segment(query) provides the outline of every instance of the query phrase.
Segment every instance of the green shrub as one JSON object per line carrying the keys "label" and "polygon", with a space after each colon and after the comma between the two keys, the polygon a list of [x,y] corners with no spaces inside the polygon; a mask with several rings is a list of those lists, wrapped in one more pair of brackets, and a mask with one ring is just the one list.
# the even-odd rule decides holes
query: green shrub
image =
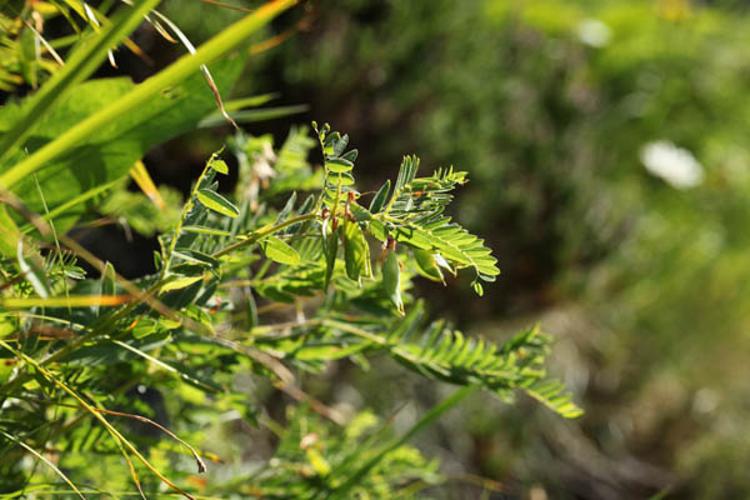
{"label": "green shrub", "polygon": [[[409,496],[441,480],[436,464],[406,442],[467,396],[480,390],[508,402],[519,390],[571,419],[581,414],[559,382],[546,378],[544,363],[550,338],[531,327],[501,345],[466,336],[441,320],[430,320],[423,302],[412,296],[412,282],[418,276],[443,283],[459,272],[469,274],[477,295],[501,273],[486,244],[445,215],[455,188],[467,182],[467,173],[449,168],[418,176],[419,158],[405,156],[395,179],[387,181],[372,195],[362,194],[355,186],[356,149],[349,149],[349,136],[315,125],[315,141],[304,128],[293,129],[282,146],[275,149],[270,136],[252,137],[237,128],[222,150],[211,156],[182,204],[174,193],[157,191],[140,159],[151,147],[209,122],[216,105],[229,122],[235,110],[258,102],[258,98],[221,102],[242,70],[244,39],[293,4],[279,0],[253,11],[162,71],[137,85],[125,78],[88,79],[93,72],[149,13],[151,24],[180,38],[173,24],[153,9],[159,1],[144,0],[104,18],[79,2],[43,4],[53,11],[89,24],[72,42],[64,67],[49,66],[50,49],[36,59],[52,76],[8,64],[5,69],[40,87],[24,99],[14,99],[0,110],[0,244],[2,288],[0,299],[0,490],[11,495],[154,495],[175,491],[189,498],[202,495],[284,497]],[[365,408],[347,410],[324,403],[306,389],[321,372],[347,360],[365,369],[375,355],[392,359],[423,378],[460,386],[401,433]],[[95,210],[141,232],[160,232],[155,273],[130,281],[65,234],[73,225],[92,223]],[[30,24],[5,34],[21,58]],[[218,178],[237,168],[238,180],[234,194],[218,192]],[[306,159],[317,141],[324,163],[316,169]],[[129,173],[145,194],[128,192],[123,181]],[[34,20],[33,7],[25,7],[17,20]],[[98,276],[86,276],[84,263],[98,270]]]}
{"label": "green shrub", "polygon": [[[527,316],[543,317],[545,328],[566,339],[562,366],[584,395],[587,418],[581,421],[581,440],[560,444],[561,429],[523,415],[508,416],[498,433],[486,422],[471,428],[479,469],[501,480],[512,478],[529,486],[541,481],[550,491],[578,496],[646,496],[678,483],[677,493],[690,497],[747,496],[747,487],[735,471],[747,445],[739,439],[727,450],[729,436],[747,433],[747,385],[744,367],[750,351],[746,333],[748,318],[748,159],[746,98],[748,87],[747,7],[738,2],[646,1],[504,1],[348,2],[321,2],[308,30],[269,57],[279,59],[285,75],[274,82],[291,96],[311,95],[315,112],[346,126],[354,136],[366,137],[370,152],[361,163],[364,171],[377,172],[405,147],[419,149],[427,162],[470,167],[473,181],[457,201],[457,219],[483,234],[508,264],[501,285],[490,293],[493,307],[468,306],[450,290],[431,298],[477,331],[503,333]],[[643,154],[657,144],[702,166],[701,181],[682,186],[644,168]],[[641,474],[621,478],[612,494],[612,478],[635,463],[645,464]],[[473,420],[496,423],[492,409]],[[583,445],[597,452],[578,462]],[[575,475],[560,464],[577,463]]]}

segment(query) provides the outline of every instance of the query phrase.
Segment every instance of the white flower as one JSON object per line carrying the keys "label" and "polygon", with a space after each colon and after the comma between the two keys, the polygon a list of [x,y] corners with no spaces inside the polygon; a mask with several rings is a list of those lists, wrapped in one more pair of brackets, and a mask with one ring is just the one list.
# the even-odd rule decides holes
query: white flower
{"label": "white flower", "polygon": [[600,48],[606,46],[610,40],[611,36],[611,30],[606,24],[596,19],[584,19],[578,26],[577,32],[580,40],[585,44],[596,48]]}
{"label": "white flower", "polygon": [[640,156],[641,161],[647,170],[653,175],[661,178],[673,187],[679,189],[687,189],[698,185],[704,180],[704,169],[690,151],[676,146],[671,142],[662,140],[648,143],[641,149]]}

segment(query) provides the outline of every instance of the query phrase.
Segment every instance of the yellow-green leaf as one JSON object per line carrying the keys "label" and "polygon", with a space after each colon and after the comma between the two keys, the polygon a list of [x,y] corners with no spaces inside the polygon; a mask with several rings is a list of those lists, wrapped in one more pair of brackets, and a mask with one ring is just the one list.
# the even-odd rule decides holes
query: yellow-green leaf
{"label": "yellow-green leaf", "polygon": [[300,263],[301,259],[297,251],[278,237],[272,236],[266,238],[260,243],[266,256],[267,257],[275,262],[282,264],[294,266]]}
{"label": "yellow-green leaf", "polygon": [[325,161],[326,168],[331,172],[339,174],[346,173],[352,170],[353,166],[352,162],[342,158],[332,158]]}
{"label": "yellow-green leaf", "polygon": [[203,205],[212,210],[223,215],[234,218],[239,215],[239,209],[232,203],[224,197],[214,191],[207,189],[200,189],[196,194],[197,198]]}
{"label": "yellow-green leaf", "polygon": [[128,295],[81,295],[67,297],[63,296],[46,298],[38,297],[6,298],[0,300],[0,305],[9,309],[25,309],[35,307],[69,307],[73,308],[78,307],[105,306],[117,306],[126,303],[132,298]]}
{"label": "yellow-green leaf", "polygon": [[181,277],[166,283],[161,287],[161,292],[163,293],[180,289],[185,288],[203,279],[202,276],[191,276],[187,277]]}
{"label": "yellow-green leaf", "polygon": [[209,166],[214,170],[220,173],[225,175],[229,173],[229,168],[225,161],[218,159],[213,159],[209,162]]}
{"label": "yellow-green leaf", "polygon": [[13,257],[16,253],[16,245],[21,237],[20,232],[15,223],[8,214],[5,205],[0,205],[0,255],[7,257]]}

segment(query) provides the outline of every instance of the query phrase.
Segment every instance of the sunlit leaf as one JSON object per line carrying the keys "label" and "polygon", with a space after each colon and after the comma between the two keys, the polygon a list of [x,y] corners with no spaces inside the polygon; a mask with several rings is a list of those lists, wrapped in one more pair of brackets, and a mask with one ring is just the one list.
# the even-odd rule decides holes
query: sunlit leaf
{"label": "sunlit leaf", "polygon": [[292,247],[279,238],[271,236],[262,241],[261,245],[267,257],[275,262],[282,264],[293,266],[297,265],[302,261],[297,251]]}
{"label": "sunlit leaf", "polygon": [[168,282],[161,287],[161,292],[164,293],[185,288],[203,279],[202,276],[188,276],[175,279]]}
{"label": "sunlit leaf", "polygon": [[218,193],[209,189],[201,189],[196,194],[199,201],[208,208],[220,214],[233,218],[239,216],[239,209],[234,204]]}

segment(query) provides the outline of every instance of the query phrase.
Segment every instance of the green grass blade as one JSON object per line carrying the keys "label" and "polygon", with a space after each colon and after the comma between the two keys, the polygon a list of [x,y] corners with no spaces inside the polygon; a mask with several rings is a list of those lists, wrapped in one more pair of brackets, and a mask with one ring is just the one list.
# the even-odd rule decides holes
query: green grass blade
{"label": "green grass blade", "polygon": [[64,95],[66,91],[92,74],[104,60],[110,50],[137,28],[143,18],[147,14],[158,4],[160,0],[142,0],[133,8],[125,12],[118,20],[108,27],[103,29],[88,42],[82,45],[78,50],[74,51],[66,65],[51,78],[31,99],[22,117],[0,140],[0,161],[8,157],[14,146],[20,143],[36,121],[40,119],[53,103]]}
{"label": "green grass blade", "polygon": [[43,455],[22,441],[11,435],[5,432],[0,430],[0,434],[4,435],[8,439],[14,442],[25,449],[47,465],[49,467],[62,479],[63,479],[80,498],[84,499],[86,498],[73,482],[53,463]]}
{"label": "green grass blade", "polygon": [[436,421],[439,417],[470,395],[479,390],[479,386],[466,386],[457,390],[444,400],[432,408],[404,434],[385,445],[383,449],[370,459],[353,474],[349,478],[349,479],[332,493],[331,498],[347,498],[347,492],[354,486],[373,468],[388,454],[395,450],[406,443],[416,435]]}
{"label": "green grass blade", "polygon": [[296,0],[275,0],[262,6],[204,44],[193,54],[187,54],[166,69],[145,81],[120,99],[84,120],[7,171],[0,176],[0,186],[9,187],[35,172],[44,168],[45,164],[79,144],[90,134],[127,113],[131,113],[150,98],[164,89],[181,81],[206,64],[217,59],[245,41],[247,37],[268,23],[276,16],[296,3]]}

